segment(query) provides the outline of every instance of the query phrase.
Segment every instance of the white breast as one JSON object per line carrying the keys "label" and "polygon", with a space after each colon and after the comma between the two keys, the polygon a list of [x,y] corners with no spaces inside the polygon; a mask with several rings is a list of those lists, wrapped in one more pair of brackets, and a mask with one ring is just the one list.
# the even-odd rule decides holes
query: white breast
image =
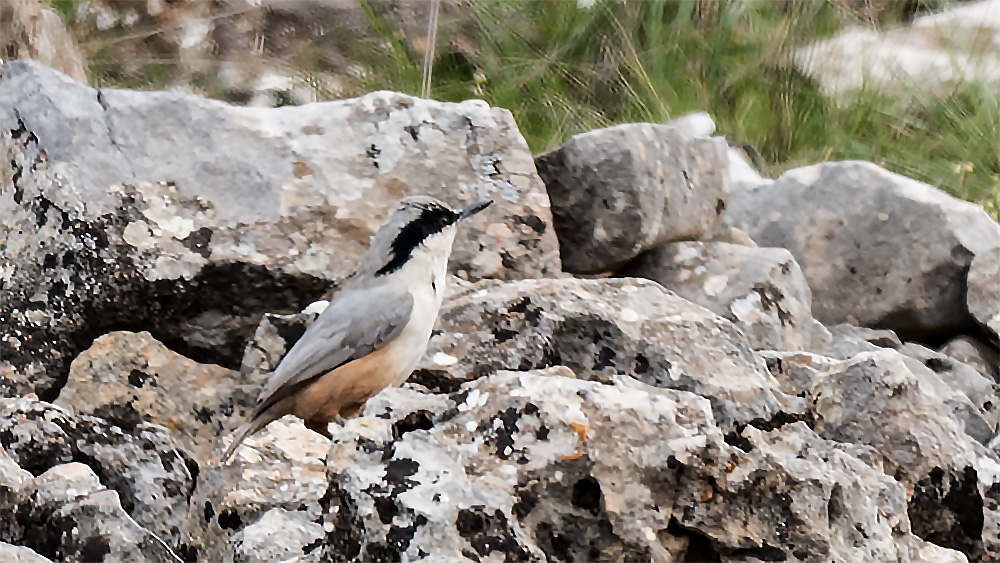
{"label": "white breast", "polygon": [[[392,274],[408,287],[413,297],[413,306],[409,321],[398,336],[387,348],[392,347],[391,353],[398,363],[399,371],[394,374],[392,385],[401,385],[417,365],[424,354],[442,302],[447,278],[447,260],[448,252],[437,249],[421,248],[412,255],[410,260],[398,271]],[[445,240],[432,242],[446,243],[449,251],[453,232]]]}

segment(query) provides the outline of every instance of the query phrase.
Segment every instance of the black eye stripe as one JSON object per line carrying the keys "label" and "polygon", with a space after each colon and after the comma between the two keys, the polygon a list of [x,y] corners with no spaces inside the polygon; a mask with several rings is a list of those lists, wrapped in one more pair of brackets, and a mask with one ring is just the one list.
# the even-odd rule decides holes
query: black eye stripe
{"label": "black eye stripe", "polygon": [[378,276],[384,275],[397,270],[405,264],[414,250],[418,246],[428,237],[441,231],[459,218],[458,214],[447,208],[437,205],[426,204],[418,206],[421,212],[419,217],[401,228],[391,245],[391,259],[374,274]]}

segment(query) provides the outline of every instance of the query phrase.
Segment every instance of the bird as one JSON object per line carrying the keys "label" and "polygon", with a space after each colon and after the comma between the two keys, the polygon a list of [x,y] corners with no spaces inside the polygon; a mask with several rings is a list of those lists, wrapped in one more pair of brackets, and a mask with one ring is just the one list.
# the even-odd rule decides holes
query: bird
{"label": "bird", "polygon": [[357,268],[314,322],[281,360],[261,389],[257,405],[234,435],[233,441],[218,462],[225,463],[246,438],[281,417],[291,414],[303,420],[306,427],[330,439],[329,423],[358,416],[367,401],[386,387],[402,385],[425,353],[442,302],[447,279],[447,265],[458,225],[463,220],[486,209],[493,201],[486,200],[456,210],[431,196],[411,196],[401,200],[373,237]]}

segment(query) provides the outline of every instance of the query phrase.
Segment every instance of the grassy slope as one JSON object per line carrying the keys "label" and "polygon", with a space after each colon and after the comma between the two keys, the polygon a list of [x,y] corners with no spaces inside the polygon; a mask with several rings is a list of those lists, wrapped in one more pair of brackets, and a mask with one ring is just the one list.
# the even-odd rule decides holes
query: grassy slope
{"label": "grassy slope", "polygon": [[[478,98],[512,111],[533,152],[549,150],[574,133],[622,122],[663,121],[700,109],[714,116],[720,133],[732,141],[752,143],[762,154],[767,175],[820,160],[865,159],[983,205],[993,215],[1000,218],[1000,94],[978,82],[963,84],[945,100],[925,94],[904,102],[869,91],[838,103],[821,94],[816,83],[787,64],[790,49],[833,34],[851,24],[894,26],[906,17],[907,4],[894,0],[866,3],[883,9],[861,15],[854,0],[597,0],[592,8],[581,8],[574,0],[476,0],[440,21],[432,91],[433,98],[450,101]],[[362,36],[340,29],[338,39],[368,71],[348,84],[345,94],[358,94],[376,87],[419,94],[423,53],[413,52],[383,4],[359,0],[371,31]],[[151,62],[137,75],[117,73],[114,51],[94,53],[90,60],[93,83],[138,88],[166,87],[171,81],[169,63]],[[290,66],[301,69],[312,84],[320,73],[331,71],[306,51]],[[79,0],[51,0],[69,20]],[[224,98],[227,94],[204,85],[205,94]],[[317,88],[320,99],[331,96]]]}
{"label": "grassy slope", "polygon": [[[835,33],[849,23],[859,23],[856,15],[835,2],[785,0],[781,2],[638,1],[600,2],[587,10],[570,1],[479,0],[471,21],[444,22],[439,32],[440,46],[453,33],[473,31],[476,49],[440,54],[434,66],[433,98],[456,101],[475,96],[512,111],[533,152],[546,151],[574,133],[621,122],[662,121],[699,109],[714,115],[720,133],[733,141],[753,143],[764,157],[768,174],[820,160],[865,159],[985,206],[996,217],[1000,211],[1000,95],[984,84],[964,83],[945,100],[926,94],[904,102],[868,90],[838,104],[821,94],[816,83],[784,62],[791,48]],[[411,53],[373,9],[368,7],[369,19],[381,33],[381,45],[360,44],[357,56],[378,71],[361,86],[419,92],[422,53]],[[889,26],[903,17],[892,3],[878,18]]]}

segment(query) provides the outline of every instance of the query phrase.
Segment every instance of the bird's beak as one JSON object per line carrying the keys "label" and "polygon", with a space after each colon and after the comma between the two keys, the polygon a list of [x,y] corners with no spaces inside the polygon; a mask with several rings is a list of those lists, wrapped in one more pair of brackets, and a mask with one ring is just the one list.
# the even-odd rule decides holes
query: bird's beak
{"label": "bird's beak", "polygon": [[459,210],[459,220],[465,219],[485,209],[494,202],[491,200],[487,200],[470,205]]}

